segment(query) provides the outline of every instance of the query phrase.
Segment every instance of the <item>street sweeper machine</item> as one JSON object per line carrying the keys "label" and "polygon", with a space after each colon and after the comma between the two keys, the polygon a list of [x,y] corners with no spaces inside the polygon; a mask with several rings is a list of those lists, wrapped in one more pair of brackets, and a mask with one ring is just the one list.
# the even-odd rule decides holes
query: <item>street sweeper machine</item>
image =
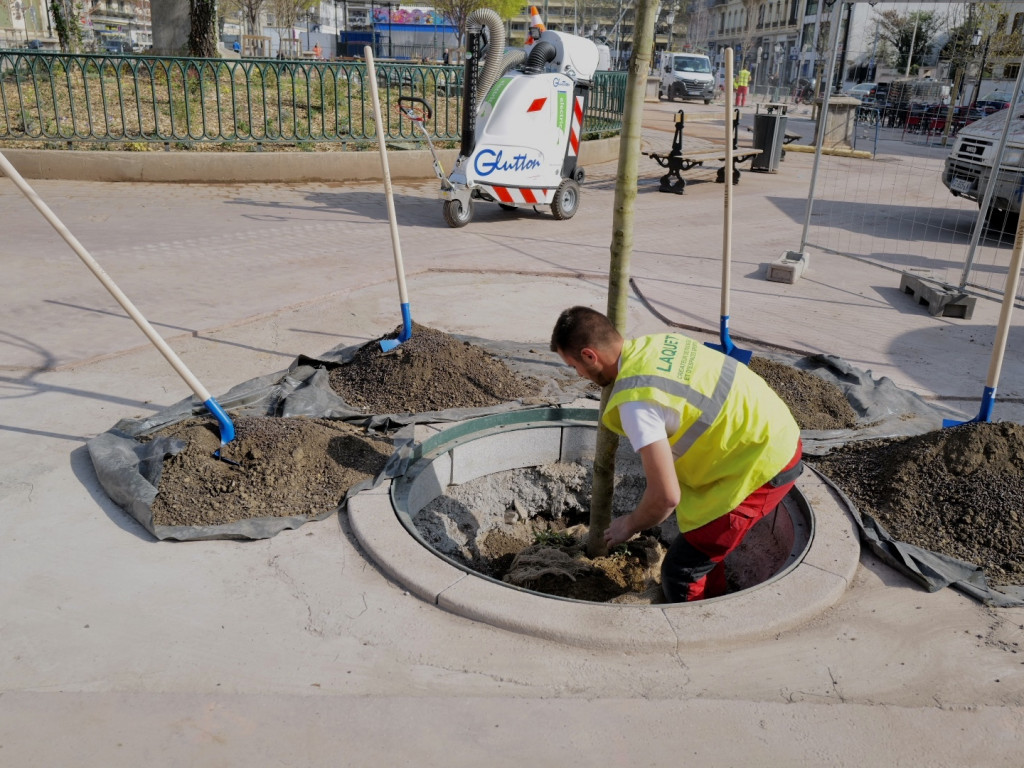
{"label": "street sweeper machine", "polygon": [[587,39],[534,26],[535,41],[521,49],[506,49],[504,23],[494,10],[478,9],[470,14],[467,26],[461,148],[453,170],[446,178],[440,171],[444,219],[452,227],[464,227],[472,218],[475,201],[496,203],[507,211],[523,206],[549,205],[555,219],[570,219],[578,209],[583,171],[578,165],[582,128],[590,89],[599,58],[598,47]]}

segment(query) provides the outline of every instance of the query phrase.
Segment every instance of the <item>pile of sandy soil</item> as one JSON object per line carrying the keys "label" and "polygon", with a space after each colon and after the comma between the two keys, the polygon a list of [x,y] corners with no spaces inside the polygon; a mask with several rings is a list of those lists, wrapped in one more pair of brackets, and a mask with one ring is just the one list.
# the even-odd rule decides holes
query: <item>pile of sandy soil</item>
{"label": "pile of sandy soil", "polygon": [[1024,425],[1006,422],[966,424],[921,435],[850,444],[810,462],[843,489],[859,509],[877,519],[895,539],[982,566],[990,585],[1024,584]]}
{"label": "pile of sandy soil", "polygon": [[376,476],[383,468],[393,449],[389,439],[366,434],[344,422],[319,419],[256,417],[233,418],[237,437],[220,451],[230,462],[213,457],[220,446],[219,427],[208,419],[192,418],[161,430],[158,434],[180,438],[188,444],[184,450],[165,460],[152,510],[154,525],[208,526],[259,517],[320,516],[336,509],[351,486]]}
{"label": "pile of sandy soil", "polygon": [[[477,346],[461,341],[446,333],[414,323],[411,338],[388,352],[381,352],[379,339],[364,345],[352,360],[330,372],[331,387],[350,404],[369,413],[419,413],[458,408],[485,407],[536,395],[540,388],[537,382],[524,379],[512,371],[501,361]],[[393,339],[398,337],[399,329],[383,338]]]}
{"label": "pile of sandy soil", "polygon": [[819,430],[850,429],[857,425],[857,415],[841,390],[833,384],[811,373],[761,357],[752,357],[749,368],[762,377],[787,405],[802,430]]}

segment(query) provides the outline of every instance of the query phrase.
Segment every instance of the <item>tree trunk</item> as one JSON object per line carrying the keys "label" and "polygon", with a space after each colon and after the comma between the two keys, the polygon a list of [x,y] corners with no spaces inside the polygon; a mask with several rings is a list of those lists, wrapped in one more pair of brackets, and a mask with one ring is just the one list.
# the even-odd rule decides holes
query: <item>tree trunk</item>
{"label": "tree trunk", "polygon": [[61,51],[65,53],[72,53],[76,52],[80,38],[77,16],[73,13],[73,9],[66,9],[63,0],[51,0],[50,9],[57,35]]}
{"label": "tree trunk", "polygon": [[212,58],[217,56],[217,45],[216,0],[190,0],[190,32],[188,40],[188,48],[189,56],[199,58]]}
{"label": "tree trunk", "polygon": [[[619,332],[625,334],[630,263],[632,253],[634,211],[637,194],[638,161],[641,151],[642,114],[653,46],[656,9],[655,0],[640,0],[637,10],[636,36],[628,72],[613,211],[613,230],[610,251],[609,288],[607,315]],[[618,445],[618,436],[599,424],[597,437],[587,553],[591,558],[608,553],[603,536],[611,521],[611,507],[614,482],[615,453]],[[601,412],[605,409],[612,388],[609,384],[602,393]]]}

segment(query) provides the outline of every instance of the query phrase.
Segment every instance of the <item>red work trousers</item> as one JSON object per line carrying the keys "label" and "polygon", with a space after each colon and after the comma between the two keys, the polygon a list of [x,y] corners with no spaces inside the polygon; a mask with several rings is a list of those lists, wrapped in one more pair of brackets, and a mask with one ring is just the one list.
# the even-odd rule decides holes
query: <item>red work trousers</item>
{"label": "red work trousers", "polygon": [[790,462],[775,478],[751,493],[737,508],[699,528],[680,534],[669,548],[661,569],[663,591],[670,602],[686,602],[719,596],[726,593],[725,557],[741,543],[744,537],[756,523],[775,509],[793,486],[801,470],[802,445],[799,441],[796,451]]}

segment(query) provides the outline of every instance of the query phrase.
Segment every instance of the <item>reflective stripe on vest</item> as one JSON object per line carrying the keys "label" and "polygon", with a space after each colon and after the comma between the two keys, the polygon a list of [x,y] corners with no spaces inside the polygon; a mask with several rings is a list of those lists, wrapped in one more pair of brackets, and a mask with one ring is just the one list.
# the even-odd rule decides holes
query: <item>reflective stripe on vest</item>
{"label": "reflective stripe on vest", "polygon": [[726,357],[714,392],[708,396],[689,386],[673,379],[656,375],[646,375],[632,376],[616,381],[611,397],[626,389],[647,387],[659,389],[669,394],[686,400],[701,411],[700,417],[682,432],[676,442],[671,446],[673,455],[676,460],[682,457],[693,445],[712,425],[720,414],[734,382],[738,363],[734,358]]}

